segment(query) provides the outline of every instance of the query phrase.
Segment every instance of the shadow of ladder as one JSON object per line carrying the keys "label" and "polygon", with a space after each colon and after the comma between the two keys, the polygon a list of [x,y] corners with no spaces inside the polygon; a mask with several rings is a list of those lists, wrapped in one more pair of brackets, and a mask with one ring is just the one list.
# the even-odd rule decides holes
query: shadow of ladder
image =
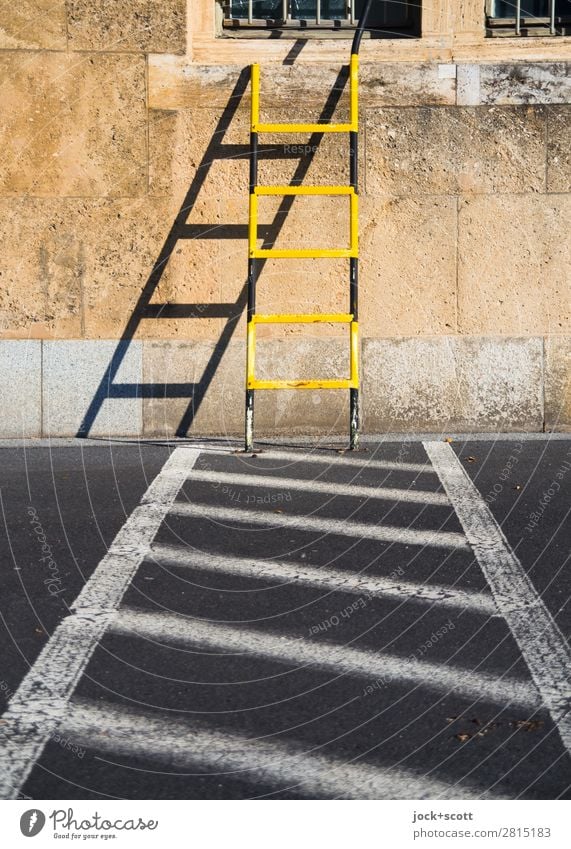
{"label": "shadow of ladder", "polygon": [[[199,239],[242,238],[247,246],[247,225],[187,225],[187,220],[196,203],[212,165],[216,160],[242,157],[249,162],[250,144],[232,144],[223,142],[250,82],[250,67],[241,71],[228,102],[224,109],[158,256],[79,427],[76,436],[80,438],[88,437],[105,401],[159,398],[189,398],[188,404],[174,433],[178,437],[186,437],[209,389],[247,303],[247,275],[235,302],[170,304],[150,303],[170,258],[180,239]],[[224,318],[226,323],[198,381],[181,383],[137,383],[117,382],[117,375],[141,322],[145,320],[178,319],[183,318]],[[289,185],[302,184],[325,133],[312,133],[308,142],[310,154],[286,154],[283,145],[267,145],[260,153],[259,159],[300,158]],[[264,248],[272,247],[293,204],[294,196],[285,196],[270,224],[260,228]],[[319,116],[319,121],[331,120],[348,80],[348,70],[345,66],[340,71]],[[265,263],[261,262],[259,270],[261,275]]]}

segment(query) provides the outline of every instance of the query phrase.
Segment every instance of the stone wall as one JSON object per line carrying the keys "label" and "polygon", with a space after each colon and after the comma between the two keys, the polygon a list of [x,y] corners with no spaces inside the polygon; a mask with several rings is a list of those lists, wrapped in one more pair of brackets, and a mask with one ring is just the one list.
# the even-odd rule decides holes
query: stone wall
{"label": "stone wall", "polygon": [[[0,133],[0,224],[3,248],[0,265],[0,436],[98,434],[240,433],[243,424],[249,92],[246,62],[204,62],[204,46],[191,46],[207,0],[28,0],[16,6],[0,2],[0,68],[4,113]],[[483,36],[473,0],[462,5],[477,23],[469,26],[461,14],[448,19],[460,46],[432,55],[428,36],[397,60],[393,41],[368,42],[362,64],[360,117],[362,401],[365,430],[567,430],[571,427],[570,342],[571,126],[570,39],[532,39],[534,47],[508,38],[494,50],[482,40],[482,62],[468,54]],[[268,43],[268,62],[261,51],[263,113],[270,119],[314,118],[337,99],[333,117],[342,121],[347,109],[347,85],[330,53],[301,55],[291,64]],[[335,260],[267,261],[259,281],[259,311],[275,312],[347,311],[347,262]],[[343,376],[347,368],[346,331],[334,325],[261,327],[257,368],[261,377]],[[347,137],[331,135],[317,139],[264,137],[259,179],[269,183],[347,181]],[[298,198],[286,214],[276,198],[260,203],[261,236],[277,246],[343,245],[349,233],[345,198]],[[258,392],[256,428],[259,433],[322,433],[347,430],[346,392]],[[219,39],[226,57],[238,39]]]}

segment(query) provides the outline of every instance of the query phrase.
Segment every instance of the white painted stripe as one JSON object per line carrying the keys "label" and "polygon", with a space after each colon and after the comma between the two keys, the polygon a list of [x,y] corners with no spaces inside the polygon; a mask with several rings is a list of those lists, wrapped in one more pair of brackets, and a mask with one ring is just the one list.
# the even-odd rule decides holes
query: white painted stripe
{"label": "white painted stripe", "polygon": [[449,445],[445,443],[428,442],[425,447],[452,502],[477,559],[490,586],[499,611],[506,620],[545,705],[557,726],[565,747],[571,752],[571,650],[555,621],[541,599],[490,510]]}
{"label": "white painted stripe", "polygon": [[360,523],[337,519],[320,518],[313,516],[248,511],[248,508],[241,509],[222,507],[201,503],[195,503],[176,501],[170,512],[183,517],[196,517],[220,523],[245,523],[269,527],[267,529],[284,528],[290,530],[313,531],[323,534],[329,534],[379,540],[384,542],[423,546],[431,546],[455,549],[469,549],[463,534],[450,532],[417,530],[404,527]]}
{"label": "white painted stripe", "polygon": [[252,784],[252,795],[265,794],[291,790],[312,798],[368,799],[469,799],[488,798],[487,792],[461,784],[449,784],[432,777],[419,775],[398,767],[384,768],[361,762],[343,760],[321,754],[315,750],[304,750],[299,743],[250,738],[240,734],[209,729],[166,716],[147,712],[118,709],[114,705],[73,700],[61,729],[78,745],[110,755],[137,758],[168,769],[169,773],[201,776],[232,777]]}
{"label": "white painted stripe", "polygon": [[231,473],[193,469],[191,479],[217,484],[239,485],[260,488],[278,488],[282,490],[296,490],[319,493],[335,496],[390,500],[390,501],[418,503],[430,505],[451,506],[446,494],[442,492],[430,492],[420,490],[343,484],[318,480],[309,480],[293,478],[283,478],[265,475],[249,475],[238,473]]}
{"label": "white painted stripe", "polygon": [[0,798],[12,798],[17,796],[33,767],[62,718],[76,685],[108,623],[138,567],[146,555],[160,525],[199,454],[197,450],[179,447],[171,455],[144,495],[141,503],[127,519],[105,555],[82,590],[72,608],[75,612],[60,623],[11,699],[0,724]]}
{"label": "white painted stripe", "polygon": [[422,473],[429,473],[434,474],[434,470],[430,464],[412,463],[368,458],[364,452],[355,455],[326,453],[322,452],[302,452],[277,449],[272,450],[264,449],[263,453],[259,455],[262,459],[270,459],[274,461],[283,459],[299,463],[316,463],[327,466],[348,466],[358,470],[375,469],[379,470],[412,472],[417,474]]}
{"label": "white painted stripe", "polygon": [[491,595],[452,588],[434,584],[420,584],[370,575],[366,572],[352,571],[312,566],[295,562],[259,560],[244,558],[221,556],[163,544],[154,544],[150,555],[155,562],[168,566],[204,569],[213,572],[221,572],[242,577],[279,581],[274,586],[286,586],[291,583],[379,598],[393,598],[437,603],[439,607],[459,609],[490,616],[498,613]]}
{"label": "white painted stripe", "polygon": [[498,677],[444,664],[438,664],[349,647],[329,642],[315,642],[246,628],[215,624],[206,621],[192,620],[176,614],[154,613],[121,607],[109,623],[109,629],[114,633],[142,637],[153,641],[218,650],[225,653],[248,654],[282,662],[298,667],[313,666],[328,670],[337,675],[355,675],[368,680],[371,685],[381,679],[389,683],[403,683],[444,694],[454,693],[473,700],[480,698],[503,706],[510,704],[531,709],[539,708],[542,702],[528,682]]}

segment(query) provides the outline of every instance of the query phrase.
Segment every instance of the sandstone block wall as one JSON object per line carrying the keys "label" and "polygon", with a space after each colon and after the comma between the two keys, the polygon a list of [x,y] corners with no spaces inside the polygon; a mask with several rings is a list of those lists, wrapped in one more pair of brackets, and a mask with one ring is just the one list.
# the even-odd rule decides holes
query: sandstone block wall
{"label": "sandstone block wall", "polygon": [[[219,38],[208,62],[204,34],[212,10],[205,0],[28,0],[17,5],[0,2],[0,88],[4,113],[0,128],[0,436],[95,434],[239,433],[243,423],[249,92],[244,40]],[[401,48],[396,41],[367,42],[361,68],[360,141],[360,253],[363,416],[365,430],[568,430],[571,426],[571,81],[571,39],[505,39],[494,49],[484,39],[480,3],[464,2],[453,16],[443,0],[440,15],[425,16],[424,37]],[[288,65],[289,46],[267,42],[267,62],[261,50],[263,113],[269,120],[314,119],[328,106],[336,121],[347,115],[347,87],[336,55],[314,43]],[[267,261],[259,281],[259,310],[271,312],[347,311],[347,262],[334,260]],[[340,325],[260,327],[260,376],[335,376],[345,374],[347,359],[346,331]],[[348,238],[348,207],[344,198],[298,198],[286,211],[278,198],[260,203],[260,237],[275,246],[343,246]],[[348,180],[348,139],[331,134],[322,139],[263,137],[259,180],[269,183],[342,183]],[[257,430],[269,433],[326,433],[346,430],[347,400],[343,392],[257,393]]]}

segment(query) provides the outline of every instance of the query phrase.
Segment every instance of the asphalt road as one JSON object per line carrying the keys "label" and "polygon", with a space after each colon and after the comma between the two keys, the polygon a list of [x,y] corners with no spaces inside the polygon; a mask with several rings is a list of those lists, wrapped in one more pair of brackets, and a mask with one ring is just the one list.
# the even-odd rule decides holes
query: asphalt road
{"label": "asphalt road", "polygon": [[39,799],[132,798],[570,798],[570,683],[571,575],[569,570],[571,439],[491,439],[487,441],[371,442],[358,454],[267,445],[253,457],[219,445],[88,444],[2,448],[1,501],[3,510],[0,691],[0,764],[2,796]]}

